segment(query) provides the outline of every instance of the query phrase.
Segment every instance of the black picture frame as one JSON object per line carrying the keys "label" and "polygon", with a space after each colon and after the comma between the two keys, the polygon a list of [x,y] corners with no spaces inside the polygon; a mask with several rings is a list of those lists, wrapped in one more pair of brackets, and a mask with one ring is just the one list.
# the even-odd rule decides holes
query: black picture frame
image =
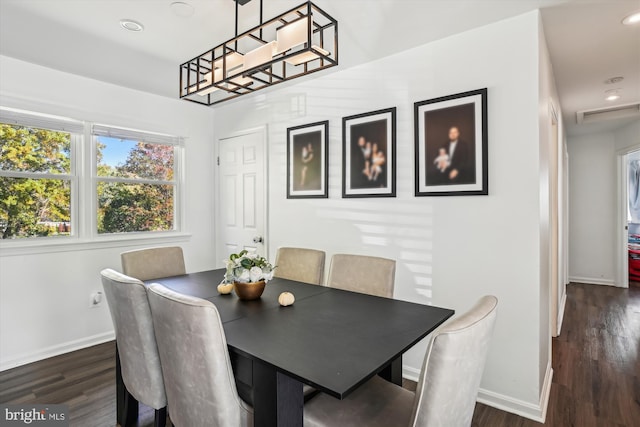
{"label": "black picture frame", "polygon": [[488,140],[487,117],[487,88],[475,90],[414,103],[415,151],[415,196],[451,196],[488,195]]}
{"label": "black picture frame", "polygon": [[342,188],[343,198],[396,197],[396,108],[394,107],[343,118],[342,134],[343,144],[343,183]]}
{"label": "black picture frame", "polygon": [[322,121],[293,127],[287,128],[287,199],[296,199],[328,198],[328,168],[329,164],[328,149],[328,121]]}

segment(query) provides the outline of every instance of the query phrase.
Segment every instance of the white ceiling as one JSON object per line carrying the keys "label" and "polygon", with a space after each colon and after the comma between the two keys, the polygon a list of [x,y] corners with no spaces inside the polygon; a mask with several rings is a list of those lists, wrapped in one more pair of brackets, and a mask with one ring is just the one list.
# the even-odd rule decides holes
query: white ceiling
{"label": "white ceiling", "polygon": [[[542,10],[545,34],[548,44],[556,82],[563,110],[564,119],[569,135],[590,133],[616,129],[638,119],[631,118],[605,121],[605,122],[577,125],[575,112],[580,111],[627,104],[640,101],[640,24],[633,26],[621,25],[622,18],[635,10],[640,10],[640,0],[610,0],[608,1],[587,1],[556,5]],[[610,89],[620,89],[621,98],[614,102],[605,101],[605,91]],[[605,84],[605,80],[617,76],[623,76],[624,80],[617,84],[611,85]]]}
{"label": "white ceiling", "polygon": [[[640,8],[639,0],[377,0],[315,0],[316,4],[338,20],[340,35],[340,68],[357,65],[457,33],[540,8],[569,133],[591,132],[622,125],[629,120],[593,125],[575,125],[575,110],[606,106],[603,80],[621,74],[626,78],[619,86],[623,89],[621,103],[640,101],[640,29],[623,26],[619,23],[627,13]],[[0,54],[80,75],[174,98],[178,96],[178,65],[234,35],[234,0],[182,0],[194,6],[195,12],[191,17],[176,16],[169,7],[174,0],[0,0]],[[240,7],[240,31],[258,25],[258,0]],[[269,18],[299,4],[304,0],[264,0],[264,17]],[[144,24],[145,30],[140,33],[127,32],[118,25],[121,18],[132,18]]]}

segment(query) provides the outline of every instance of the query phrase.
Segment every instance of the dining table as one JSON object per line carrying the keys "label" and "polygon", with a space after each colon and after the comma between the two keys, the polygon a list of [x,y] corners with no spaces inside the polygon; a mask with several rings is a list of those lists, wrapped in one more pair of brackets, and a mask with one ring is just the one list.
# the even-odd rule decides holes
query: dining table
{"label": "dining table", "polygon": [[[182,275],[151,280],[144,284],[159,283],[175,291],[211,301],[218,310],[224,329],[239,396],[254,407],[254,426],[292,427],[303,426],[304,384],[338,399],[343,399],[372,377],[378,375],[398,385],[402,386],[402,355],[454,314],[454,310],[354,292],[318,285],[314,285],[276,277],[268,282],[260,299],[247,301],[241,300],[233,293],[222,296],[216,288],[224,276],[224,268]],[[118,355],[116,353],[116,369],[118,420],[123,421],[137,415],[137,404],[130,401],[125,409],[125,389],[120,372]],[[282,292],[290,292],[296,297],[292,306],[280,306],[277,299]]]}

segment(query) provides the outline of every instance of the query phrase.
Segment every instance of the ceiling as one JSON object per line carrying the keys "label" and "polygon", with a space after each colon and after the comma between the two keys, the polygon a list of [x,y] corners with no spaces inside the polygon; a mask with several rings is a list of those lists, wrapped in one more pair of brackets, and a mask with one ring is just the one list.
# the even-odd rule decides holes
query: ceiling
{"label": "ceiling", "polygon": [[[640,8],[639,0],[375,0],[375,8],[370,0],[314,0],[317,4],[340,22],[340,68],[353,66],[461,32],[540,8],[547,38],[568,132],[572,134],[605,130],[626,124],[630,119],[576,126],[575,111],[640,100],[640,29],[621,25],[620,21],[627,13]],[[230,0],[181,0],[193,6],[194,14],[188,17],[175,15],[170,6],[175,0],[0,0],[0,54],[76,74],[173,98],[178,96],[178,65],[232,37],[234,33],[234,2]],[[255,0],[240,8],[240,30],[246,30],[258,24],[259,1]],[[604,102],[605,78],[623,75],[625,79],[620,85],[622,98],[614,103]],[[304,0],[264,0],[264,17],[269,18],[299,4]],[[118,23],[123,17],[137,20],[145,26],[144,32],[135,33],[122,29]]]}
{"label": "ceiling", "polygon": [[[613,130],[640,118],[639,117],[604,121],[598,123],[576,124],[576,111],[623,105],[640,101],[640,23],[633,26],[621,25],[622,18],[635,10],[640,10],[640,0],[610,0],[608,1],[590,1],[565,3],[542,9],[542,17],[556,82],[563,110],[564,121],[569,135],[574,135]],[[621,99],[611,102],[605,100],[605,90],[620,89]],[[605,80],[622,75],[625,79],[617,84],[605,84]]]}

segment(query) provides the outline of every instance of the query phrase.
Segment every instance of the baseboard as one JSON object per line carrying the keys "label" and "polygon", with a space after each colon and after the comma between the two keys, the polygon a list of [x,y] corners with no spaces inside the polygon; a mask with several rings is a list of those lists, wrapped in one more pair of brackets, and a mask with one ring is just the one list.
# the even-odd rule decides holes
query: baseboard
{"label": "baseboard", "polygon": [[552,381],[553,372],[550,361],[547,367],[539,401],[537,405],[487,390],[480,388],[478,395],[477,402],[508,412],[542,423],[545,422]]}
{"label": "baseboard", "polygon": [[570,276],[569,281],[573,283],[580,283],[600,285],[613,286],[617,286],[614,280],[609,279],[584,277]]}
{"label": "baseboard", "polygon": [[[552,381],[553,372],[550,361],[547,367],[539,401],[537,405],[481,388],[478,393],[477,402],[542,423],[545,422]],[[410,367],[403,367],[403,377],[413,381],[417,381],[419,377],[420,371]]]}
{"label": "baseboard", "polygon": [[558,337],[560,335],[563,321],[565,310],[567,296],[566,290],[566,288],[559,305],[559,309],[557,319],[557,333]]}
{"label": "baseboard", "polygon": [[109,332],[103,333],[56,345],[30,352],[21,354],[5,360],[0,360],[0,372],[55,356],[89,347],[106,342],[111,341],[115,339],[115,334],[113,330]]}
{"label": "baseboard", "polygon": [[407,366],[403,366],[403,378],[416,382],[420,381],[419,380],[419,376],[421,371],[411,367]]}
{"label": "baseboard", "polygon": [[552,365],[552,360],[550,356],[546,370],[541,392],[540,398],[539,405],[541,409],[541,418],[540,422],[545,423],[552,385],[553,372]]}

